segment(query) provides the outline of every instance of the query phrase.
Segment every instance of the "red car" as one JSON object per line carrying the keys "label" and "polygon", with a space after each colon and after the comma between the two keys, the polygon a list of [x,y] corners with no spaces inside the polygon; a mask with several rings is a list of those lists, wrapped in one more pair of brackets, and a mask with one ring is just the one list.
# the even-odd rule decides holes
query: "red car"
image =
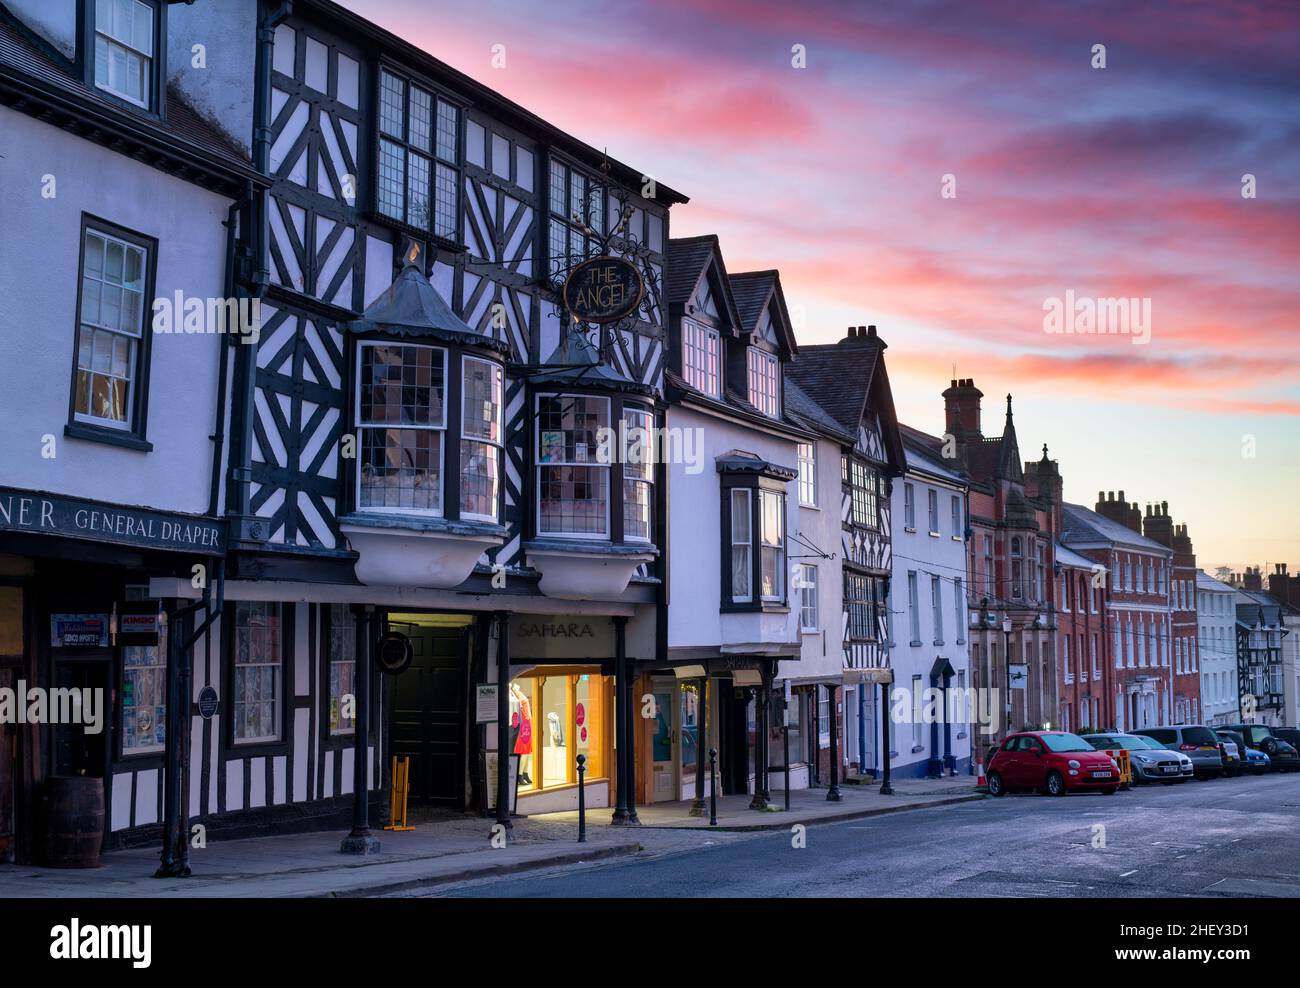
{"label": "red car", "polygon": [[1038,789],[1050,795],[1062,796],[1074,790],[1098,790],[1107,795],[1117,792],[1120,777],[1119,766],[1103,751],[1097,751],[1081,738],[1071,733],[1054,731],[1020,733],[1009,736],[991,758],[987,773],[988,792],[995,797],[1016,789]]}

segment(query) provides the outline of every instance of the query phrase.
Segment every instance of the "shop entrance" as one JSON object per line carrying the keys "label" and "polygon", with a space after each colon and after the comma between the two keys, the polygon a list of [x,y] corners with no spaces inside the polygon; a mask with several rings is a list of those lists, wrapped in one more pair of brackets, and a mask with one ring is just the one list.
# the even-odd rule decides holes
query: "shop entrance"
{"label": "shop entrance", "polygon": [[651,742],[653,769],[653,778],[650,802],[676,801],[679,797],[678,766],[678,713],[676,709],[677,691],[676,679],[657,679],[652,679],[652,690],[655,706],[654,731]]}
{"label": "shop entrance", "polygon": [[725,795],[749,793],[750,708],[753,690],[741,687],[735,687],[724,681],[719,684],[718,718],[719,758],[719,772],[722,791]]}
{"label": "shop entrance", "polygon": [[[108,776],[110,731],[106,727],[93,734],[83,723],[61,723],[54,724],[53,763],[53,774],[59,776],[80,776],[102,778]],[[100,711],[106,711],[110,688],[111,655],[106,652],[102,654],[56,661],[54,668],[54,686],[59,689],[80,691],[91,690],[104,699],[100,703]]]}
{"label": "shop entrance", "polygon": [[399,759],[410,757],[411,801],[458,806],[464,806],[467,735],[465,723],[466,681],[472,618],[466,615],[390,614],[389,626],[410,638],[413,655],[411,666],[394,678],[390,688],[389,721],[390,753]]}

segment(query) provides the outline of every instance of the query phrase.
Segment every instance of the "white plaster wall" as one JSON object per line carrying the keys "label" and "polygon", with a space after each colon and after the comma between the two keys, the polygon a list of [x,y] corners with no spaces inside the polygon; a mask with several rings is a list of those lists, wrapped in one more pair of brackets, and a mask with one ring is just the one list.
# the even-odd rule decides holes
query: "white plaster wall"
{"label": "white plaster wall", "polygon": [[[158,239],[156,295],[168,297],[178,288],[187,296],[220,297],[224,294],[225,217],[231,201],[9,109],[0,109],[0,134],[4,135],[4,156],[0,158],[0,210],[6,234],[0,238],[0,390],[5,414],[0,417],[0,483],[10,486],[187,512],[206,511],[211,470],[219,337],[213,334],[156,335],[152,347],[147,438],[155,448],[147,453],[66,436],[77,319],[78,273],[83,212]],[[42,457],[42,436],[55,436],[57,456]],[[55,178],[55,198],[41,196],[45,175]]]}
{"label": "white plaster wall", "polygon": [[[792,607],[790,614],[721,614],[719,610],[720,576],[720,481],[715,459],[735,449],[750,453],[770,462],[793,469],[797,466],[794,443],[677,406],[668,410],[667,425],[672,428],[699,430],[702,472],[690,474],[686,463],[669,463],[670,540],[669,567],[671,596],[668,609],[668,647],[705,646],[751,641],[788,642],[797,641],[797,615]],[[787,485],[787,533],[791,532],[798,516],[797,481]],[[793,551],[787,537],[787,556]]]}
{"label": "white plaster wall", "polygon": [[[168,11],[167,68],[169,80],[175,81],[192,105],[248,153],[252,143],[256,40],[256,0],[199,0],[191,5],[173,4]],[[196,67],[194,45],[202,45],[205,67]]]}
{"label": "white plaster wall", "polygon": [[[966,687],[972,686],[969,668],[969,617],[963,606],[963,621],[957,625],[956,590],[954,580],[961,579],[963,597],[967,592],[966,541],[953,539],[951,515],[949,499],[955,495],[961,499],[964,527],[965,499],[960,492],[931,481],[910,469],[903,477],[894,481],[891,496],[893,558],[891,576],[892,647],[891,659],[895,674],[894,688],[903,687],[911,691],[912,677],[920,675],[922,690],[931,687],[929,673],[939,655],[947,657],[955,672],[966,671]],[[931,726],[922,723],[921,752],[913,752],[913,726],[911,720],[894,724],[896,767],[901,768],[930,758]],[[942,646],[935,645],[931,597],[931,573],[941,576]],[[907,574],[916,571],[921,645],[913,647]],[[952,754],[958,761],[970,755],[970,729],[952,725]],[[938,494],[938,538],[930,536],[928,529],[928,492],[932,490]],[[908,532],[905,510],[905,484],[913,485],[915,532]],[[938,755],[943,756],[943,723],[939,722]],[[958,677],[954,674],[952,686],[958,687]]]}
{"label": "white plaster wall", "polygon": [[[1238,689],[1235,652],[1235,611],[1231,593],[1198,589],[1198,649],[1202,688],[1201,719],[1208,723],[1218,716],[1229,715],[1235,720],[1237,712],[1236,693]],[[1227,673],[1228,687],[1225,696],[1222,686],[1223,673]]]}
{"label": "white plaster wall", "polygon": [[70,58],[75,57],[76,45],[77,0],[5,0],[5,6],[29,27],[61,52]]}
{"label": "white plaster wall", "polygon": [[[817,443],[817,507],[798,505],[798,486],[795,482],[793,504],[798,506],[791,518],[797,518],[798,529],[812,545],[835,557],[831,559],[812,558],[813,550],[794,541],[790,547],[790,556],[809,556],[792,562],[816,565],[818,585],[818,629],[816,633],[800,632],[801,652],[799,661],[782,660],[778,665],[777,680],[839,674],[843,667],[843,588],[840,509],[841,505],[840,448],[838,443],[820,439]],[[797,592],[791,592],[791,607],[797,611],[800,603]],[[799,618],[796,612],[796,631],[799,627]]]}

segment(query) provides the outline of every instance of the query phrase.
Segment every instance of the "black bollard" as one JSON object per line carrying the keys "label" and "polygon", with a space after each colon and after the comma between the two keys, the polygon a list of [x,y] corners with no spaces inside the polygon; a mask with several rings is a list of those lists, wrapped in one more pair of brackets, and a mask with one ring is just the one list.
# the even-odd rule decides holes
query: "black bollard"
{"label": "black bollard", "polygon": [[578,809],[579,815],[578,828],[578,842],[586,842],[585,793],[584,776],[585,772],[586,756],[579,753],[576,758],[576,762],[578,778]]}
{"label": "black bollard", "polygon": [[709,752],[710,768],[710,815],[709,826],[717,826],[716,806],[717,798],[717,787],[716,772],[717,748],[710,748]]}

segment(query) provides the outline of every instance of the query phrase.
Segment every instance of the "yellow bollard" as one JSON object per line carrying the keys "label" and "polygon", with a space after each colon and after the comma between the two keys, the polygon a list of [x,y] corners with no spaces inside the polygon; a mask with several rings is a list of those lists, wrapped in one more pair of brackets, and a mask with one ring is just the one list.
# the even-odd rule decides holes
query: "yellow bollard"
{"label": "yellow bollard", "polygon": [[409,756],[404,758],[399,766],[396,756],[393,756],[390,789],[390,824],[383,828],[387,831],[412,831],[416,828],[407,825],[407,805],[409,793]]}

